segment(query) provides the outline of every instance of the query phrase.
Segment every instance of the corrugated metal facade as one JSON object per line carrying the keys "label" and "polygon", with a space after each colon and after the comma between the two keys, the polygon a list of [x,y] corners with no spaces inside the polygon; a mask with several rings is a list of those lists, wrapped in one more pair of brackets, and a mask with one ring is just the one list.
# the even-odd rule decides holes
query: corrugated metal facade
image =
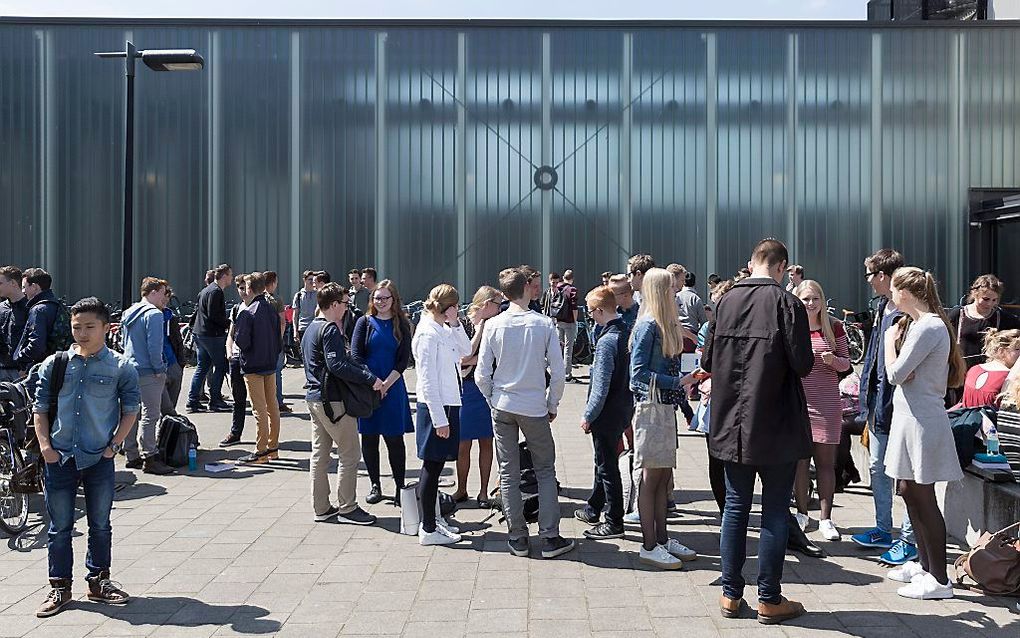
{"label": "corrugated metal facade", "polygon": [[[140,48],[196,47],[208,61],[202,73],[154,73],[140,66],[136,86],[136,278],[149,273],[168,277],[182,296],[194,295],[207,266],[226,260],[238,271],[274,268],[281,273],[284,294],[293,291],[302,267],[321,267],[341,276],[349,267],[372,265],[399,284],[406,299],[420,297],[438,281],[451,281],[469,292],[508,264],[531,263],[546,271],[573,267],[585,289],[605,270],[621,270],[629,252],[650,252],[663,264],[678,260],[699,274],[731,273],[744,264],[753,242],[767,235],[779,236],[840,305],[861,307],[868,297],[860,260],[876,247],[892,246],[945,280],[947,297],[956,297],[966,285],[966,196],[968,187],[1020,185],[1020,98],[1016,86],[1020,25],[895,26],[891,25],[468,25],[220,24],[209,22],[70,23],[0,21],[0,215],[8,232],[0,235],[0,261],[48,267],[55,275],[57,292],[74,299],[89,292],[114,301],[119,289],[123,92],[122,66],[92,57],[94,51],[120,49],[129,37]],[[559,181],[551,191],[536,187],[535,172],[542,166],[554,167]]]}

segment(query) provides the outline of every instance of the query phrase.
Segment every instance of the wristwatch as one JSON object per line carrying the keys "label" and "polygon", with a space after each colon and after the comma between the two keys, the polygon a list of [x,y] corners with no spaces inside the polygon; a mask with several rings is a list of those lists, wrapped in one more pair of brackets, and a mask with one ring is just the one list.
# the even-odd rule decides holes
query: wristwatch
{"label": "wristwatch", "polygon": [[121,453],[124,449],[125,445],[123,441],[122,443],[116,444],[111,441],[109,446],[115,455]]}

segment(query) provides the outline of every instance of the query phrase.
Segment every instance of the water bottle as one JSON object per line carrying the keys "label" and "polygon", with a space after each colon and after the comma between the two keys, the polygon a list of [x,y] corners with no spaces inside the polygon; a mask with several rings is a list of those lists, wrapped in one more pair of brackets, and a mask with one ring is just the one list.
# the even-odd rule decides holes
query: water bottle
{"label": "water bottle", "polygon": [[193,446],[189,448],[188,455],[188,465],[189,471],[197,471],[197,449]]}
{"label": "water bottle", "polygon": [[993,426],[986,435],[986,450],[989,455],[997,455],[999,452],[999,441],[997,431]]}

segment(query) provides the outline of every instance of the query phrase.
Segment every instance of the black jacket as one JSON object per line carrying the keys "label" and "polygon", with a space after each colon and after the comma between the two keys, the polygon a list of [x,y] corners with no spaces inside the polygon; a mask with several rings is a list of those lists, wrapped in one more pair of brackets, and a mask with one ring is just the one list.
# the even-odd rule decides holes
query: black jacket
{"label": "black jacket", "polygon": [[229,324],[223,291],[214,281],[199,293],[194,321],[194,332],[195,336],[212,337],[225,337]]}
{"label": "black jacket", "polygon": [[14,361],[14,354],[21,340],[29,314],[29,302],[27,297],[23,297],[17,302],[11,302],[7,300],[0,302],[0,368],[18,369]]}
{"label": "black jacket", "polygon": [[258,296],[242,311],[238,313],[234,334],[234,340],[240,351],[240,363],[242,372],[246,374],[275,374],[281,347],[280,316],[264,294]]}
{"label": "black jacket", "polygon": [[771,465],[787,463],[810,457],[812,440],[806,400],[801,378],[810,373],[814,363],[807,313],[802,303],[770,278],[748,278],[739,282],[719,300],[704,350],[701,366],[712,374],[712,389],[709,446],[710,454],[720,460],[750,465]]}

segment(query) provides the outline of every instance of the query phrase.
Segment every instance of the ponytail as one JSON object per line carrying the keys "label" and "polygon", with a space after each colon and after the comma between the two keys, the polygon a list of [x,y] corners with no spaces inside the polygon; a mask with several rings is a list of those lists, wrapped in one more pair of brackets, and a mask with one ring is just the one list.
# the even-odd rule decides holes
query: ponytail
{"label": "ponytail", "polygon": [[[939,296],[935,279],[931,273],[912,266],[897,268],[893,275],[892,286],[898,290],[906,290],[928,306],[929,312],[937,314],[944,324],[950,337],[949,370],[946,385],[951,388],[958,388],[964,385],[967,371],[959,344],[953,336],[955,331],[948,319]],[[896,343],[896,352],[899,353],[905,340],[907,332],[914,320],[905,314],[897,322],[901,329],[900,336]]]}

